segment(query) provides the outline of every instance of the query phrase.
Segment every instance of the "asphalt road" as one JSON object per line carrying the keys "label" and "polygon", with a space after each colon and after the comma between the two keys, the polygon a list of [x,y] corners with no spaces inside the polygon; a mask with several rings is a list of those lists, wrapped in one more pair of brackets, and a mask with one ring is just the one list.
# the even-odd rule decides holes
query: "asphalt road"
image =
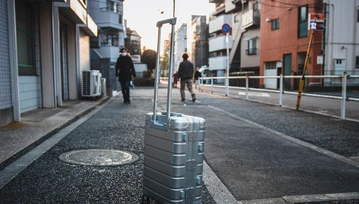
{"label": "asphalt road", "polygon": [[[212,94],[197,93],[197,102],[188,101],[180,102],[179,89],[173,89],[173,111],[203,117],[206,121],[205,160],[237,200],[264,199],[295,195],[359,192],[359,168],[353,166],[339,160],[274,134],[273,131],[304,141],[348,158],[359,157],[359,128],[358,123],[291,109]],[[132,104],[122,104],[122,97],[117,97],[69,134],[52,148],[35,161],[3,188],[0,191],[1,203],[139,203],[142,193],[143,143],[145,114],[152,111],[153,89],[132,90]],[[95,149],[118,149],[134,153],[139,156],[139,160],[129,165],[105,167],[68,164],[58,159],[60,154],[74,150]],[[162,88],[159,93],[159,105],[162,110],[166,110],[166,89]],[[215,203],[205,187],[203,188],[203,203]],[[190,95],[186,92],[188,100]]]}

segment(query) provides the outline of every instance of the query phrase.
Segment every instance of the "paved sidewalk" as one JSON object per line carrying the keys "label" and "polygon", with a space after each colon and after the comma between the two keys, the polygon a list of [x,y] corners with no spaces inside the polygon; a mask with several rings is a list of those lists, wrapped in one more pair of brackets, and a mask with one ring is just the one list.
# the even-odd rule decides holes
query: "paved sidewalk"
{"label": "paved sidewalk", "polygon": [[37,145],[80,117],[94,109],[105,101],[110,97],[107,96],[97,99],[66,101],[64,102],[63,106],[53,109],[38,109],[21,115],[21,122],[15,122],[2,127],[0,127],[0,170],[10,163],[17,159],[17,158],[33,148]]}

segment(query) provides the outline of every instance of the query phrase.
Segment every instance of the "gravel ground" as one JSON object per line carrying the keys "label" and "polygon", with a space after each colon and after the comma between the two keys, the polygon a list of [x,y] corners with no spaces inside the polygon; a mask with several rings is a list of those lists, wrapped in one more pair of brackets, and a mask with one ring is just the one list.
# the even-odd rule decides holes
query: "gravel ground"
{"label": "gravel ground", "polygon": [[[1,203],[123,203],[128,204],[141,202],[142,191],[144,134],[144,119],[145,114],[151,111],[152,103],[149,98],[133,98],[131,104],[122,104],[122,97],[116,97],[106,106],[95,115],[81,125],[33,163],[15,178],[10,183],[0,190]],[[66,152],[81,149],[110,149],[121,150],[131,152],[139,156],[139,160],[131,164],[120,166],[89,166],[69,164],[59,160],[59,155]],[[204,185],[202,199],[204,203],[215,203]]]}
{"label": "gravel ground", "polygon": [[208,94],[197,93],[197,97],[201,102],[221,109],[228,112],[285,134],[302,140],[347,157],[359,156],[359,127],[358,123],[349,121],[341,120],[329,117],[286,108],[232,98],[226,98],[219,96],[212,95],[209,98]]}

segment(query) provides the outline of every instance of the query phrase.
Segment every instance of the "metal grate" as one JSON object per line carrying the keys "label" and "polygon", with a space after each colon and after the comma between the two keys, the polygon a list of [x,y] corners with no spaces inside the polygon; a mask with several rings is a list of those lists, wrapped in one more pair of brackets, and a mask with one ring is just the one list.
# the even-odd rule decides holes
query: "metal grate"
{"label": "metal grate", "polygon": [[83,87],[82,85],[83,93],[82,91],[83,95],[90,95],[91,93],[91,72],[87,71],[84,71],[82,76],[83,82]]}

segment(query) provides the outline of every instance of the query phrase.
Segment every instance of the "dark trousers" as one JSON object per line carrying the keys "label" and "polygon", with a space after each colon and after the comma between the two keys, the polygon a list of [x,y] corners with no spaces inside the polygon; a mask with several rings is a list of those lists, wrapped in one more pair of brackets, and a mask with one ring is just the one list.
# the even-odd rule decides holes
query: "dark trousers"
{"label": "dark trousers", "polygon": [[123,96],[125,102],[129,102],[130,100],[130,91],[129,87],[130,85],[130,81],[122,82],[122,81],[120,82]]}

